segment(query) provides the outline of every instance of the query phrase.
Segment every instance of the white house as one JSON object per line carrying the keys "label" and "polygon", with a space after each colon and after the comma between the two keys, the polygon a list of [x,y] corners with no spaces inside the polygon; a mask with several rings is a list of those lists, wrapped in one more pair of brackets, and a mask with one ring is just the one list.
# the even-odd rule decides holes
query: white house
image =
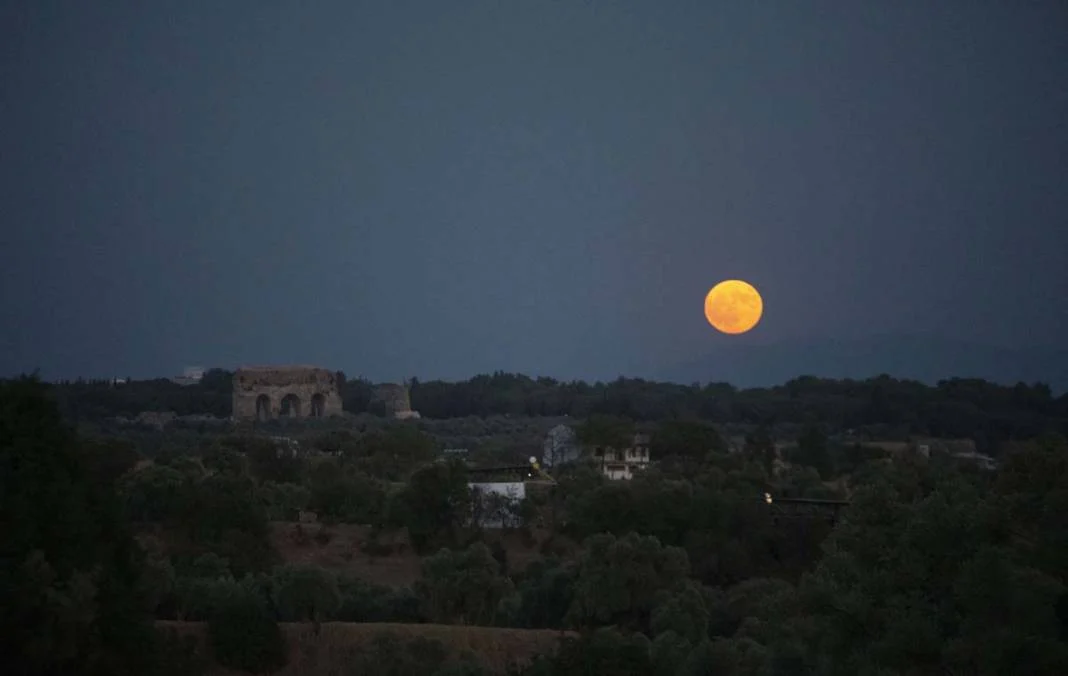
{"label": "white house", "polygon": [[612,480],[630,480],[636,473],[645,469],[650,464],[650,438],[648,434],[636,434],[630,447],[623,449],[617,449],[609,447],[593,447],[592,454],[606,477]]}
{"label": "white house", "polygon": [[195,366],[185,367],[182,375],[170,379],[174,382],[181,385],[193,385],[199,383],[203,378],[206,372],[204,367]]}

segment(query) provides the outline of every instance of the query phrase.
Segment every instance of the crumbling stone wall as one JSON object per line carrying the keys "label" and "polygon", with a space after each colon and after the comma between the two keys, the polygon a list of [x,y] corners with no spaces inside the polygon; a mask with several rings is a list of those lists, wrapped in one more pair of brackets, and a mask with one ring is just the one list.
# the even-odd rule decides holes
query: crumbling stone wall
{"label": "crumbling stone wall", "polygon": [[411,411],[410,407],[409,394],[407,389],[404,385],[387,383],[378,385],[375,389],[375,399],[384,404],[387,414],[392,415],[398,412],[402,412]]}
{"label": "crumbling stone wall", "polygon": [[407,384],[397,384],[388,383],[378,385],[374,392],[374,402],[383,407],[387,416],[399,419],[420,418],[419,414],[411,409],[409,390]]}
{"label": "crumbling stone wall", "polygon": [[237,419],[256,419],[265,420],[288,416],[297,418],[328,417],[342,414],[342,404],[338,374],[326,369],[302,366],[259,366],[238,368],[233,378],[232,416]]}

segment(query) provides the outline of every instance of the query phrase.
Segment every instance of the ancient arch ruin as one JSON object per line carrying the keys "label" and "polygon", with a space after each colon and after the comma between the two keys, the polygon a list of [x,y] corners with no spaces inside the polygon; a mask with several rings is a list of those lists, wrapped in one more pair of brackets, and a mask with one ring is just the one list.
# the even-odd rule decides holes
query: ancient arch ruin
{"label": "ancient arch ruin", "polygon": [[326,369],[307,366],[250,366],[239,368],[234,374],[233,383],[232,416],[236,419],[267,421],[278,418],[321,418],[342,414],[339,375]]}
{"label": "ancient arch ruin", "polygon": [[324,395],[320,393],[316,393],[311,398],[311,409],[309,413],[310,417],[316,418],[325,417],[325,399]]}
{"label": "ancient arch ruin", "polygon": [[[261,394],[256,397],[256,403],[255,418],[261,421],[265,421],[271,419],[271,406],[270,399],[266,394]],[[236,398],[235,400],[235,408],[236,406]]]}

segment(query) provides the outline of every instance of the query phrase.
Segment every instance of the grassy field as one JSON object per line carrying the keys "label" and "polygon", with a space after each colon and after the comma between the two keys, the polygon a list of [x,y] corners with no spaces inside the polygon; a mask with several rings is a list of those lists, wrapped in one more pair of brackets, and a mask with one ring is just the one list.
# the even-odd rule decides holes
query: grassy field
{"label": "grassy field", "polygon": [[[289,664],[281,670],[274,672],[276,676],[343,676],[351,673],[351,659],[381,634],[390,634],[401,638],[420,637],[441,641],[455,658],[469,652],[486,668],[496,673],[504,673],[509,665],[528,662],[537,656],[554,652],[562,638],[573,634],[554,630],[533,630],[424,624],[354,623],[325,623],[317,636],[312,625],[301,623],[283,623],[281,627],[289,648]],[[206,653],[206,624],[160,621],[159,626],[171,629],[183,636],[192,636]],[[206,676],[232,676],[235,672],[213,666]]]}

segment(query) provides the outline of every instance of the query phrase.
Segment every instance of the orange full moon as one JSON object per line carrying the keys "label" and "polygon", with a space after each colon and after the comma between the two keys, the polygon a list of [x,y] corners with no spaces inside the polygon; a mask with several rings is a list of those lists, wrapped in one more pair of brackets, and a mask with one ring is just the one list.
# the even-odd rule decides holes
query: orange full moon
{"label": "orange full moon", "polygon": [[751,285],[741,280],[725,280],[714,286],[708,293],[705,299],[704,308],[705,317],[712,326],[721,332],[728,334],[742,334],[752,329],[760,320],[763,310],[763,302],[759,292]]}

